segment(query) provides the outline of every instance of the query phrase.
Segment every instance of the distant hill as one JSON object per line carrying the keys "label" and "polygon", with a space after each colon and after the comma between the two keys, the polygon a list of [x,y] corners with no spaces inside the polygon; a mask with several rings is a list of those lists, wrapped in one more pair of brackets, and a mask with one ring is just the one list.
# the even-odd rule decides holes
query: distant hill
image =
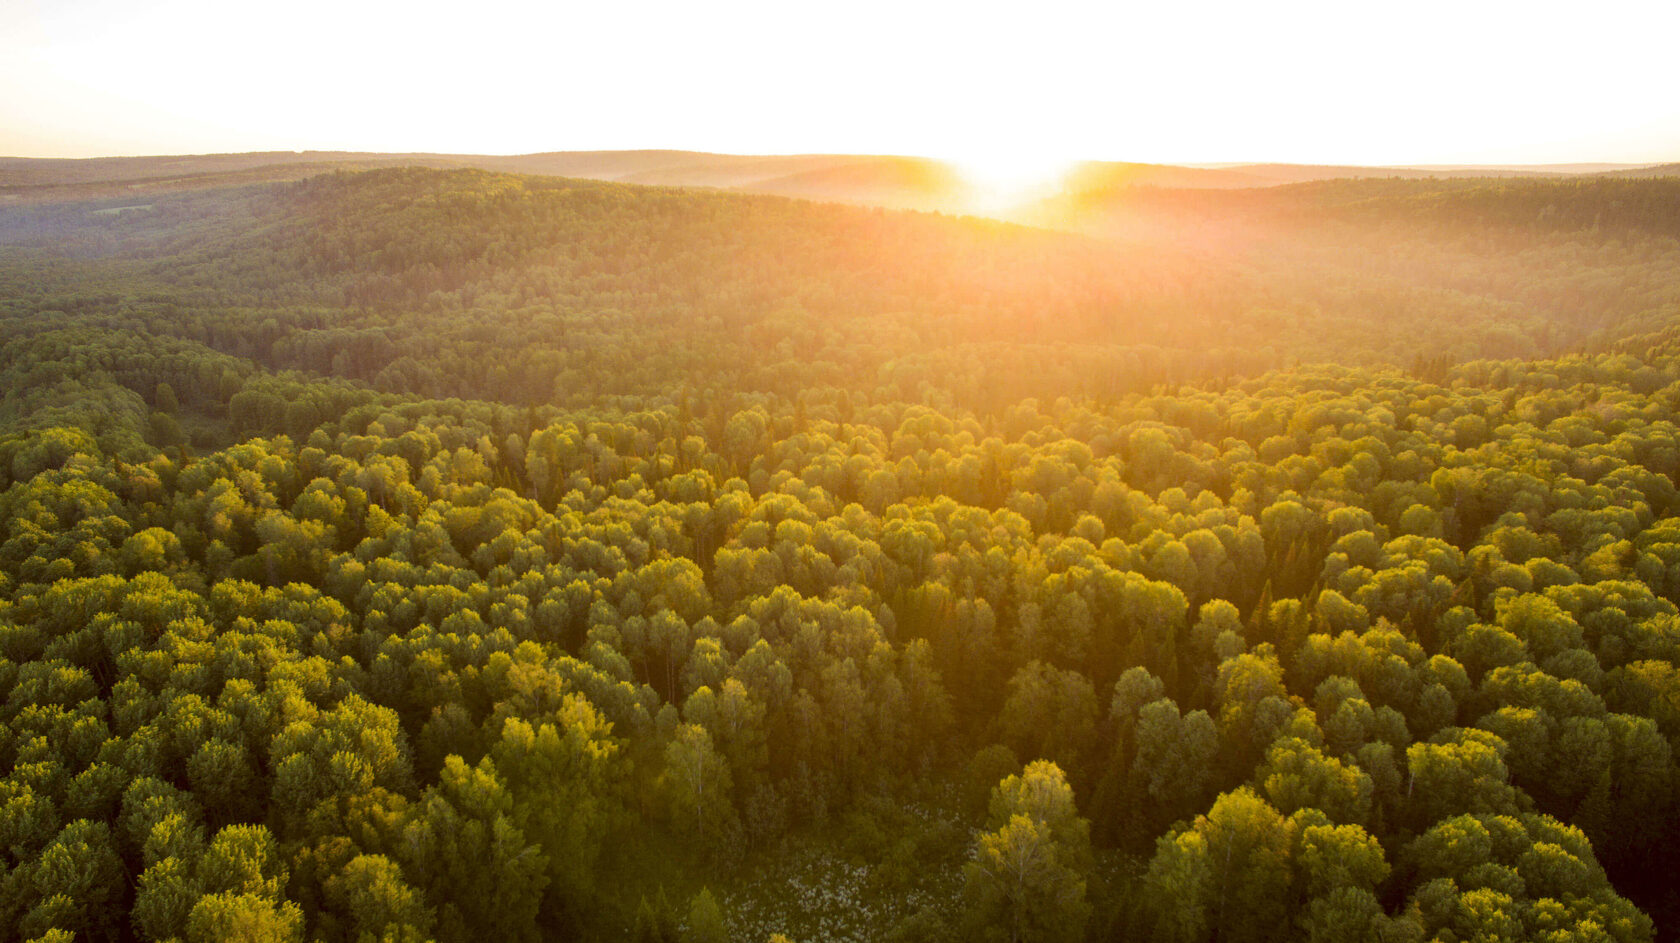
{"label": "distant hill", "polygon": [[1236,189],[1269,186],[1275,182],[1264,175],[1251,173],[1241,167],[1213,168],[1127,162],[1090,161],[1079,164],[1063,179],[1063,190],[1077,192],[1132,186],[1199,189]]}
{"label": "distant hill", "polygon": [[1257,180],[1256,186],[1273,186],[1322,180],[1367,178],[1444,179],[1468,177],[1530,177],[1551,176],[1580,171],[1566,171],[1543,168],[1490,167],[1484,168],[1454,167],[1375,167],[1340,165],[1252,164],[1234,166],[1220,169]]}
{"label": "distant hill", "polygon": [[[302,178],[324,172],[406,166],[442,169],[462,168],[662,186],[705,187],[863,205],[988,215],[989,206],[951,164],[932,158],[883,155],[812,154],[796,155],[736,155],[677,150],[610,150],[498,155],[324,151],[273,151],[253,153],[64,159],[0,158],[0,203],[34,203],[70,199],[89,199]],[[1608,164],[1517,166],[1368,167],[1335,165],[1253,164],[1188,166],[1089,160],[1076,165],[1058,185],[1066,194],[1079,195],[1143,187],[1183,190],[1242,190],[1338,179],[1458,179],[1500,177],[1554,178],[1579,175],[1670,176],[1680,172],[1680,165],[1639,166]]]}
{"label": "distant hill", "polygon": [[667,186],[698,186],[899,208],[960,210],[970,194],[949,165],[927,158],[865,155],[733,155],[667,150],[538,153],[515,156],[315,151],[79,159],[0,158],[0,202],[39,202],[300,178],[325,172],[399,166],[461,168]]}
{"label": "distant hill", "polygon": [[1439,227],[1463,231],[1479,227],[1522,232],[1640,232],[1680,238],[1680,180],[1673,174],[1595,174],[1490,176],[1321,178],[1288,185],[1248,188],[1118,186],[1067,191],[1011,213],[1012,220],[1030,225],[1150,243],[1163,240],[1207,246],[1245,244],[1255,239],[1295,238],[1337,222],[1357,225]]}
{"label": "distant hill", "polygon": [[492,169],[586,177],[646,185],[701,186],[829,201],[921,209],[960,209],[968,195],[965,184],[950,166],[935,159],[878,155],[820,155],[750,156],[663,151],[659,152],[608,152],[527,156],[497,161]]}
{"label": "distant hill", "polygon": [[955,210],[965,208],[969,195],[967,184],[949,165],[934,160],[919,158],[868,157],[847,161],[834,161],[790,174],[762,179],[735,187],[747,191],[827,201],[881,205],[894,208]]}
{"label": "distant hill", "polygon": [[0,158],[0,205],[142,195],[245,184],[293,180],[340,170],[362,170],[399,166],[416,166],[442,169],[472,165],[442,155],[301,151],[230,154],[72,159]]}
{"label": "distant hill", "polygon": [[1618,170],[1606,173],[1605,176],[1646,178],[1644,177],[1665,177],[1680,176],[1680,163],[1669,163],[1651,166]]}
{"label": "distant hill", "polygon": [[1375,178],[1424,179],[1551,177],[1606,173],[1637,172],[1646,167],[1638,164],[1591,163],[1528,165],[1396,165],[1392,166],[1316,165],[1277,163],[1199,165],[1210,169],[1239,174],[1258,181],[1255,186],[1267,186],[1335,179]]}
{"label": "distant hill", "polygon": [[458,166],[462,160],[444,155],[420,154],[389,154],[335,151],[268,151],[224,154],[121,157],[76,159],[0,157],[0,188],[56,186],[231,173],[294,165],[383,165]]}

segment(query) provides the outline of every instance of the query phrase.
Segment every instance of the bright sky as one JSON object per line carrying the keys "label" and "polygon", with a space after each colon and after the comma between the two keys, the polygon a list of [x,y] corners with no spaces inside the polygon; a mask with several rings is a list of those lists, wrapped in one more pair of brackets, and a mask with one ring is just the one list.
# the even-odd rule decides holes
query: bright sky
{"label": "bright sky", "polygon": [[285,4],[213,0],[0,0],[0,155],[77,156],[296,149],[494,153],[657,147],[744,153],[843,152],[921,154],[1015,167],[1074,158],[1169,162],[1266,161],[1381,164],[1680,160],[1680,2],[1604,0],[1594,4],[1412,0],[1405,2],[914,2],[910,0],[598,2],[288,0]]}

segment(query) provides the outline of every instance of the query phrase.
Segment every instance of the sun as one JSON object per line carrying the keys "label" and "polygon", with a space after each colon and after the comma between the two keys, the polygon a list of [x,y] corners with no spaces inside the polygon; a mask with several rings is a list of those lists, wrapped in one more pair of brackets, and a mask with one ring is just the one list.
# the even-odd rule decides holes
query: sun
{"label": "sun", "polygon": [[1055,194],[1076,162],[1065,157],[1026,151],[993,150],[949,159],[948,163],[970,190],[970,202],[976,210],[994,212],[1011,208]]}

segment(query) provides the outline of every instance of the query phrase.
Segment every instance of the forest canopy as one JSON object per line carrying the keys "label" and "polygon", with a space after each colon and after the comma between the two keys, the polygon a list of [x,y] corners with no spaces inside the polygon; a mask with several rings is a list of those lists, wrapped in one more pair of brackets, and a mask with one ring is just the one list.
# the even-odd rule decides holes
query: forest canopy
{"label": "forest canopy", "polygon": [[84,201],[0,208],[0,940],[699,940],[1642,941],[1675,935],[1680,731],[1680,180],[1333,180],[1258,191],[1101,190],[1043,204],[1027,225],[728,193],[402,167]]}

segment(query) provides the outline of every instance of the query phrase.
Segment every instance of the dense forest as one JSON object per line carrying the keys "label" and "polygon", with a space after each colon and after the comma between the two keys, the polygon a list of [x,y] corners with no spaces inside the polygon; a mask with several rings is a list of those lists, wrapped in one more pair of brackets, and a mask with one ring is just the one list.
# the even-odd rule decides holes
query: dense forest
{"label": "dense forest", "polygon": [[454,170],[394,168],[0,208],[0,940],[13,941],[955,941],[1643,941],[1680,935],[1680,489],[1680,179],[1336,180],[1259,190],[1099,189],[1043,203],[1020,224],[729,193]]}

